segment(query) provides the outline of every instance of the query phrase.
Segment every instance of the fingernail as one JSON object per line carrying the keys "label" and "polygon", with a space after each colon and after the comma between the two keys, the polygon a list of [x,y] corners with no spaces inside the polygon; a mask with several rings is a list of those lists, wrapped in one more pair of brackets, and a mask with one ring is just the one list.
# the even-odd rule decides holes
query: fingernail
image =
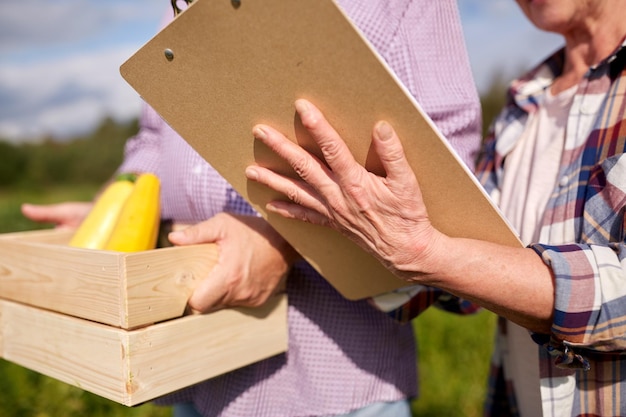
{"label": "fingernail", "polygon": [[168,234],[168,239],[170,239],[171,241],[172,238],[176,240],[178,237],[178,239],[183,237],[184,235],[185,234],[181,231],[173,231]]}
{"label": "fingernail", "polygon": [[300,99],[295,102],[295,107],[297,111],[300,115],[307,113],[310,109],[309,103],[306,100]]}
{"label": "fingernail", "polygon": [[391,138],[393,135],[393,130],[391,126],[387,122],[383,121],[380,121],[376,126],[376,131],[380,140],[387,140]]}
{"label": "fingernail", "polygon": [[245,171],[246,177],[249,179],[257,181],[259,177],[258,171],[252,167],[247,167]]}
{"label": "fingernail", "polygon": [[253,133],[254,137],[259,139],[263,140],[267,138],[267,134],[264,129],[259,126],[255,126],[253,129]]}

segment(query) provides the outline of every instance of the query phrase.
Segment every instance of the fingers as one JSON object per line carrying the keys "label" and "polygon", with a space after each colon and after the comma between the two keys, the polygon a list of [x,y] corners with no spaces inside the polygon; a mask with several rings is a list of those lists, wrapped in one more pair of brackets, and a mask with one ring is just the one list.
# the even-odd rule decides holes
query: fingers
{"label": "fingers", "polygon": [[[301,211],[309,211],[327,213],[326,207],[312,187],[305,182],[296,180],[279,175],[268,169],[258,166],[251,166],[246,168],[245,172],[248,179],[259,183],[269,187],[286,196],[292,202],[273,201],[265,207],[270,211],[278,213],[286,217],[302,219]],[[294,212],[292,214],[292,209],[297,209],[298,213]]]}
{"label": "fingers", "polygon": [[[360,168],[346,144],[321,113],[315,106],[306,100],[300,99],[294,103],[303,125],[309,132],[322,152],[325,161],[330,169],[298,145],[288,140],[281,134],[268,126],[260,125],[255,126],[253,130],[254,137],[261,141],[278,155],[289,163],[296,173],[308,183],[317,188],[323,187],[332,173],[340,181],[351,178],[354,170]],[[324,176],[320,175],[322,171]]]}
{"label": "fingers", "polygon": [[[259,166],[250,166],[245,169],[247,178],[267,186],[284,195],[294,203],[307,208],[327,215],[326,207],[316,189],[332,188],[334,184],[330,170],[315,157],[298,145],[285,138],[281,133],[268,126],[255,126],[253,133],[256,139],[261,141],[279,156],[288,162],[296,172],[304,181],[294,179],[277,174],[270,170]],[[288,207],[289,203],[283,204],[277,204],[284,209]],[[267,206],[270,210],[274,207]]]}
{"label": "fingers", "polygon": [[45,205],[25,204],[21,205],[21,211],[23,215],[32,221],[46,223],[52,223],[60,226],[75,227],[79,225],[92,207],[92,203],[88,202],[66,202],[62,203]]}
{"label": "fingers", "polygon": [[258,125],[253,128],[254,136],[290,165],[303,181],[297,180],[282,176],[261,167],[247,167],[246,174],[248,179],[259,182],[286,196],[292,203],[274,201],[267,205],[267,209],[285,217],[298,219],[316,224],[327,224],[329,215],[326,202],[339,192],[337,183],[342,177],[353,178],[352,170],[355,165],[359,167],[346,145],[326,120],[319,110],[306,100],[297,100],[295,105],[303,124],[319,146],[330,169],[318,159],[303,148],[289,140],[279,132],[269,126]]}
{"label": "fingers", "polygon": [[[266,207],[268,211],[281,215],[283,217],[291,219],[295,219],[318,225],[329,226],[330,224],[328,215],[321,214],[319,211],[301,206],[296,203],[292,203],[280,201],[274,201],[267,204]],[[327,212],[326,208],[324,208],[323,212]]]}
{"label": "fingers", "polygon": [[408,176],[415,176],[409,164],[403,149],[401,142],[392,126],[384,120],[375,124],[373,132],[374,148],[380,159],[389,181],[400,181],[404,179]]}
{"label": "fingers", "polygon": [[238,216],[226,213],[219,213],[213,218],[178,232],[172,232],[169,236],[173,244],[180,245],[207,243],[216,243],[219,248],[219,260],[194,291],[188,301],[189,308],[201,312],[213,311],[224,307],[241,306],[259,306],[266,300],[275,288],[278,280],[289,268],[288,260],[294,257],[292,248],[261,217],[247,216]]}
{"label": "fingers", "polygon": [[[304,125],[309,131],[322,151],[326,162],[340,182],[345,183],[344,179],[349,181],[361,167],[354,158],[351,152],[343,140],[326,120],[321,112],[312,104],[304,99],[296,100],[295,107]],[[382,121],[375,125],[373,135],[375,149],[385,169],[388,179],[405,177],[407,173],[413,174],[406,158],[402,145],[395,131],[389,123]]]}
{"label": "fingers", "polygon": [[[287,161],[301,178],[317,190],[321,190],[329,183],[328,179],[334,180],[340,184],[348,184],[360,175],[362,167],[355,159],[344,141],[331,126],[320,111],[311,103],[303,99],[298,99],[295,104],[296,109],[304,125],[310,133],[322,152],[325,161],[330,169],[323,164],[299,146],[288,140],[281,134],[269,127],[260,125],[255,127],[253,131],[255,137],[263,142],[282,158]],[[405,178],[407,174],[412,175],[412,170],[406,159],[402,145],[395,131],[387,122],[381,121],[375,125],[373,133],[374,146],[384,167],[389,180]],[[280,190],[293,201],[288,191],[295,191],[293,185],[284,183]],[[273,178],[272,182],[278,186],[278,178]],[[324,176],[319,174],[324,171]],[[299,184],[300,189],[304,188]]]}
{"label": "fingers", "polygon": [[38,222],[47,222],[49,217],[48,214],[49,210],[44,209],[44,207],[31,204],[22,204],[21,209],[22,214],[29,219]]}
{"label": "fingers", "polygon": [[22,214],[26,217],[34,221],[41,222],[60,223],[62,222],[58,220],[65,218],[65,213],[60,209],[59,205],[55,204],[51,205],[43,205],[23,204],[21,207]]}
{"label": "fingers", "polygon": [[[343,140],[329,123],[320,111],[311,103],[304,99],[300,99],[295,102],[296,109],[304,126],[310,133],[322,152],[326,162],[339,181],[352,176],[353,171],[358,165],[349,149]],[[308,180],[308,178],[303,176],[303,179]]]}
{"label": "fingers", "polygon": [[[188,302],[189,307],[193,310],[204,313],[215,310],[223,306],[227,297],[226,276],[226,269],[222,254],[220,254],[219,262],[212,269],[208,276],[204,278],[192,294]],[[181,230],[172,232],[168,234],[168,239],[175,245],[189,245],[205,243],[213,243],[221,239],[222,231],[219,224],[222,222],[214,221],[213,218],[193,225]]]}
{"label": "fingers", "polygon": [[184,229],[172,232],[168,234],[168,238],[173,245],[188,245],[206,243],[213,243],[220,239],[222,232],[220,225],[221,224],[212,218],[203,222],[195,224]]}
{"label": "fingers", "polygon": [[319,160],[300,146],[292,142],[279,132],[269,126],[262,125],[258,125],[253,128],[253,134],[256,139],[261,141],[269,148],[288,163],[301,178],[313,185],[321,185],[330,175],[330,170]]}
{"label": "fingers", "polygon": [[227,291],[225,284],[224,276],[226,271],[224,267],[218,262],[207,277],[196,287],[188,301],[188,305],[194,310],[204,313],[216,310],[226,305]]}
{"label": "fingers", "polygon": [[273,284],[269,285],[263,281],[258,282],[254,280],[260,275],[261,271],[254,272],[253,266],[247,256],[242,257],[247,260],[241,265],[240,252],[235,248],[221,248],[220,259],[210,272],[195,289],[188,301],[188,305],[193,309],[204,313],[227,307],[243,306],[254,307],[262,305],[277,287]]}

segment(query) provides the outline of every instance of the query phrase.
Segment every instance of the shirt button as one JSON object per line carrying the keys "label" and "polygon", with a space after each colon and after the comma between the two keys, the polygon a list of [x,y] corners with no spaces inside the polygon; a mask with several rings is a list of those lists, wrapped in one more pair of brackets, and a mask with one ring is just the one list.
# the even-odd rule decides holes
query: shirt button
{"label": "shirt button", "polygon": [[198,175],[200,175],[202,172],[202,165],[198,164],[194,166],[192,170],[193,174]]}
{"label": "shirt button", "polygon": [[585,100],[585,102],[581,103],[580,113],[585,114],[589,115],[597,113],[598,109],[598,103],[588,99],[589,100]]}
{"label": "shirt button", "polygon": [[564,187],[568,184],[568,180],[567,176],[562,176],[559,181],[559,185],[562,187]]}

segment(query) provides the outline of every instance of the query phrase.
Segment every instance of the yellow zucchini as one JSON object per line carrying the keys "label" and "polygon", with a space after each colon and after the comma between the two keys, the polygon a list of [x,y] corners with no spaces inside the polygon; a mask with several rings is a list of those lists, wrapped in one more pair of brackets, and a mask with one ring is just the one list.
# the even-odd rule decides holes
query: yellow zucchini
{"label": "yellow zucchini", "polygon": [[87,216],[82,222],[71,239],[69,245],[75,247],[94,249],[103,249],[117,223],[118,218],[127,199],[133,191],[134,184],[133,183],[134,177],[130,175],[121,175],[113,182],[108,185],[97,199],[93,207]]}
{"label": "yellow zucchini", "polygon": [[156,247],[160,217],[160,182],[157,176],[150,173],[139,174],[135,182],[133,191],[126,200],[118,217],[118,221],[107,242],[104,249],[116,251],[129,252],[148,250]]}

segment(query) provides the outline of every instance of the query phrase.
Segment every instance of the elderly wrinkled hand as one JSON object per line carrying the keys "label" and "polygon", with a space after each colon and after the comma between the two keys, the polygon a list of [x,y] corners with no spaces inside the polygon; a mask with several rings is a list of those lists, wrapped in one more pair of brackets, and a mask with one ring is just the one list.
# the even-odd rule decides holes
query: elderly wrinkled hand
{"label": "elderly wrinkled hand", "polygon": [[267,209],[283,216],[333,228],[341,232],[378,258],[385,265],[400,276],[407,272],[414,274],[417,270],[429,272],[424,258],[438,233],[432,226],[422,199],[418,182],[406,159],[400,141],[392,127],[384,121],[375,125],[372,136],[373,144],[385,171],[385,176],[379,176],[369,172],[355,160],[346,144],[315,106],[306,100],[297,100],[295,106],[303,124],[319,147],[324,157],[325,163],[288,139],[270,126],[260,125],[254,127],[253,132],[255,137],[288,162],[301,179],[294,179],[283,176],[261,166],[250,166],[245,170],[248,179],[261,183],[287,196],[290,201],[274,201],[267,204]]}
{"label": "elderly wrinkled hand", "polygon": [[267,209],[283,216],[328,226],[338,230],[374,255],[390,270],[403,279],[440,288],[455,295],[477,303],[531,330],[544,333],[549,331],[554,302],[553,297],[553,281],[549,269],[532,249],[510,247],[479,240],[456,238],[445,235],[433,227],[422,199],[418,182],[406,159],[399,139],[389,123],[380,122],[375,125],[372,136],[373,147],[382,164],[385,173],[383,177],[369,172],[356,161],[342,139],[313,105],[301,99],[295,105],[304,126],[320,148],[326,164],[270,127],[263,125],[256,126],[253,131],[254,135],[293,168],[300,178],[293,179],[259,166],[249,166],[246,171],[248,178],[265,185],[287,196],[290,201],[275,201],[268,203]]}

